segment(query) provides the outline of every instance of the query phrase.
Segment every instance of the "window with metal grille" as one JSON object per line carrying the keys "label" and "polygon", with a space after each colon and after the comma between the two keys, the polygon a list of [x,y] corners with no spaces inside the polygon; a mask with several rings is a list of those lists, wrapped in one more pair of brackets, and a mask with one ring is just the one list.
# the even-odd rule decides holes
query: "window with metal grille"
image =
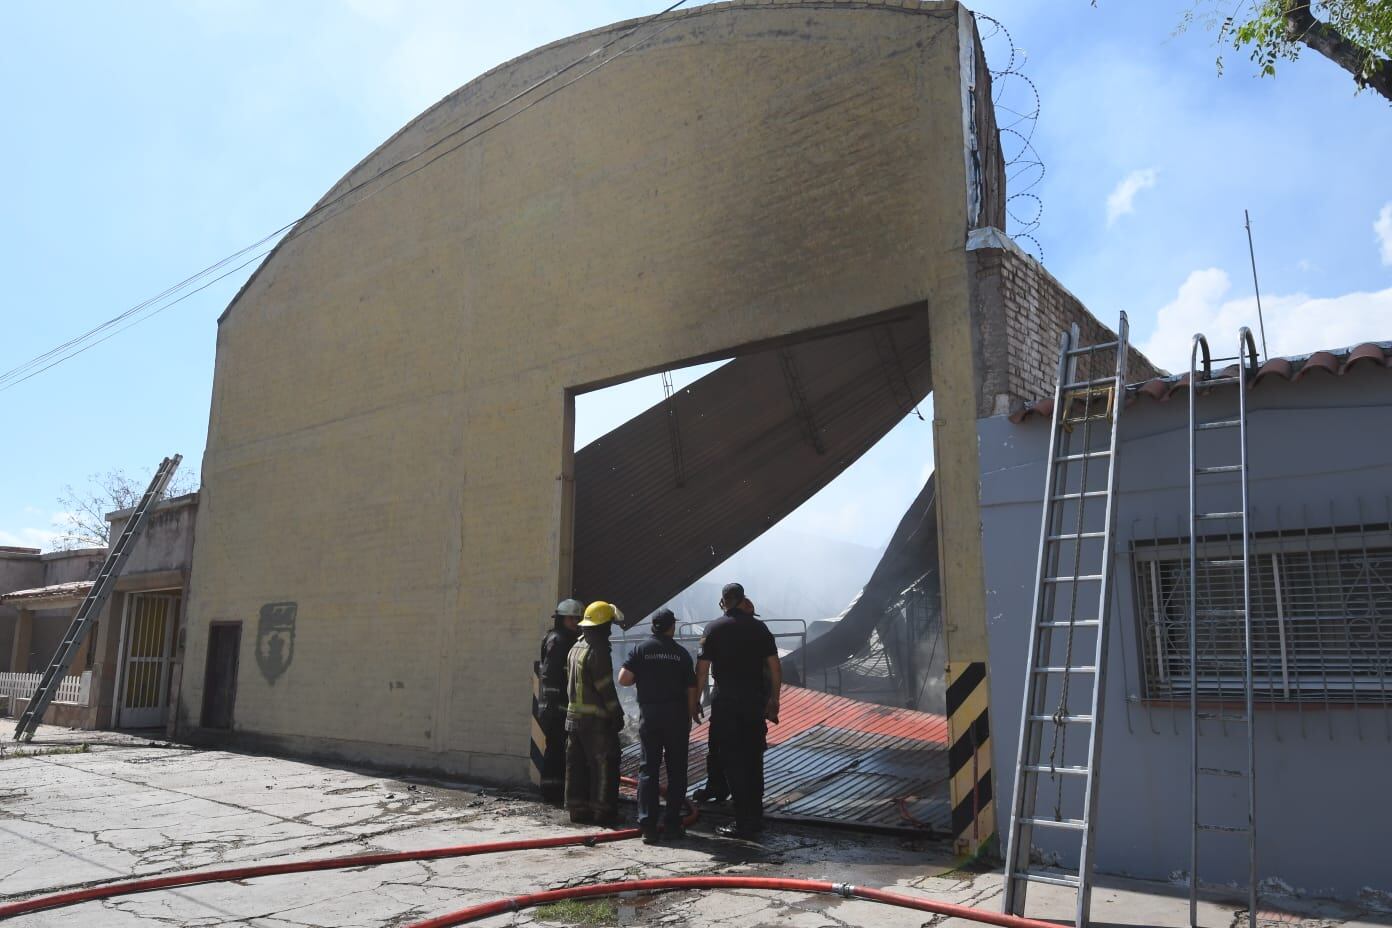
{"label": "window with metal grille", "polygon": [[[1253,539],[1251,573],[1253,688],[1259,701],[1392,704],[1392,534],[1386,526],[1271,533]],[[1190,691],[1189,559],[1187,541],[1135,546],[1134,552],[1140,638],[1147,695],[1154,698],[1187,697]],[[1197,614],[1197,689],[1202,697],[1226,699],[1242,693],[1244,658],[1242,567],[1203,564],[1204,560],[1240,559],[1240,538],[1204,538],[1199,547]]]}

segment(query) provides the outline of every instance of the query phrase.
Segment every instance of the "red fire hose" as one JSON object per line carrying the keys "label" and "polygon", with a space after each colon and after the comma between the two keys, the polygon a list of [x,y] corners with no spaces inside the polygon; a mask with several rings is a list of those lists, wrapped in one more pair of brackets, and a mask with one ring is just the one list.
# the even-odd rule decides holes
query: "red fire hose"
{"label": "red fire hose", "polygon": [[[181,873],[65,891],[0,905],[0,919],[42,910],[63,907],[83,902],[199,884],[234,881],[273,875],[340,869],[414,861],[453,858],[514,851],[593,845],[631,839],[642,834],[637,827],[577,835],[505,841],[442,847],[422,850],[363,854]],[[693,808],[684,822],[689,825],[696,821],[698,814]],[[631,786],[636,784],[626,776],[620,780]]]}
{"label": "red fire hose", "polygon": [[[65,891],[0,905],[0,919],[84,902],[184,886],[249,879],[255,877],[529,850],[608,843],[640,836],[638,827],[579,835],[494,842],[409,851],[363,854],[176,874]],[[407,928],[441,928],[565,899],[602,897],[627,892],[739,888],[836,894],[1009,928],[1058,928],[1050,923],[875,889],[822,881],[744,877],[685,877],[603,883],[523,895],[474,906],[418,923]],[[699,816],[693,808],[685,821],[690,826]]]}
{"label": "red fire hose", "polygon": [[451,913],[411,924],[405,928],[448,928],[492,916],[568,899],[582,899],[616,895],[628,892],[647,892],[665,890],[725,889],[750,889],[833,894],[933,913],[1005,928],[1059,928],[1058,924],[1018,916],[1008,915],[877,889],[823,881],[750,877],[696,876],[601,883],[522,895],[473,906]]}

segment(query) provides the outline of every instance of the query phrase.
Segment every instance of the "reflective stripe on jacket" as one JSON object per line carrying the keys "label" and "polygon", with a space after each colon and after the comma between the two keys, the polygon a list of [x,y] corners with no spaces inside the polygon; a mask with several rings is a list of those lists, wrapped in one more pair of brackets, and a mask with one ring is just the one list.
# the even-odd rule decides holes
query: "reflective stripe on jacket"
{"label": "reflective stripe on jacket", "polygon": [[568,696],[567,719],[613,719],[623,716],[612,677],[612,655],[609,647],[595,648],[582,637],[570,650],[568,658]]}

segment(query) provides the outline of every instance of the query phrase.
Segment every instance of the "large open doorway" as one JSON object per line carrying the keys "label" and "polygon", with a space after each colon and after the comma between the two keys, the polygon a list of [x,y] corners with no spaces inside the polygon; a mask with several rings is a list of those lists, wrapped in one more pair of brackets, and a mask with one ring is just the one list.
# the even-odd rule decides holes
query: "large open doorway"
{"label": "large open doorway", "polygon": [[161,728],[167,720],[174,645],[181,612],[182,595],[179,589],[126,594],[122,626],[120,667],[118,672],[115,728]]}
{"label": "large open doorway", "polygon": [[[926,314],[909,312],[820,338],[740,354],[726,363],[674,370],[575,398],[575,553],[571,592],[583,599],[609,599],[640,620],[664,604],[678,614],[678,640],[695,653],[705,623],[717,617],[720,585],[741,581],[779,644],[787,682],[782,720],[769,730],[766,806],[771,815],[860,826],[946,833],[950,827],[937,547]],[[692,731],[691,787],[703,786],[707,774],[704,726]],[[649,631],[641,623],[615,639],[616,663]],[[636,765],[636,746],[631,746],[624,766]]]}

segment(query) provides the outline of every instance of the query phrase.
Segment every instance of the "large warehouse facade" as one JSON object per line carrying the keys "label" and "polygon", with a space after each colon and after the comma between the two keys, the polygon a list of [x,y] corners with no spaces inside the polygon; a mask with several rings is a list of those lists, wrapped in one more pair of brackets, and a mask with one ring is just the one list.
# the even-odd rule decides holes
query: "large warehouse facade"
{"label": "large warehouse facade", "polygon": [[[1076,322],[1098,340],[1106,331],[1032,262],[1008,250],[992,227],[1004,225],[1004,178],[987,73],[972,15],[956,3],[721,3],[574,36],[484,74],[410,123],[345,177],[276,249],[221,318],[176,720],[184,736],[515,782],[527,778],[531,651],[559,597],[610,598],[634,615],[654,607],[753,538],[843,470],[931,389],[948,675],[954,759],[955,828],[973,848],[995,831],[984,673],[986,657],[976,420],[1035,396],[1060,329]],[[572,446],[576,394],[696,361],[734,357],[691,391],[714,399],[684,417],[694,438],[672,482],[631,469],[636,453],[659,459],[671,477],[673,436],[661,416],[642,416],[576,455]]]}
{"label": "large warehouse facade", "polygon": [[[934,349],[969,355],[970,342],[950,343],[970,293],[964,239],[984,191],[965,138],[971,112],[960,62],[976,53],[970,17],[953,3],[916,8],[781,4],[704,8],[661,24],[664,31],[483,136],[476,133],[521,105],[485,117],[493,107],[631,29],[621,25],[551,45],[484,75],[422,115],[359,165],[261,268],[221,318],[186,661],[202,667],[212,626],[244,620],[236,702],[237,729],[294,748],[344,751],[495,778],[525,778],[532,638],[559,595],[571,589],[572,397],[578,391],[911,306],[931,319]],[[470,140],[422,169],[355,193],[354,187],[432,144],[432,156]],[[186,725],[198,727],[204,676],[188,674],[181,693]],[[643,31],[598,54],[610,57]]]}

